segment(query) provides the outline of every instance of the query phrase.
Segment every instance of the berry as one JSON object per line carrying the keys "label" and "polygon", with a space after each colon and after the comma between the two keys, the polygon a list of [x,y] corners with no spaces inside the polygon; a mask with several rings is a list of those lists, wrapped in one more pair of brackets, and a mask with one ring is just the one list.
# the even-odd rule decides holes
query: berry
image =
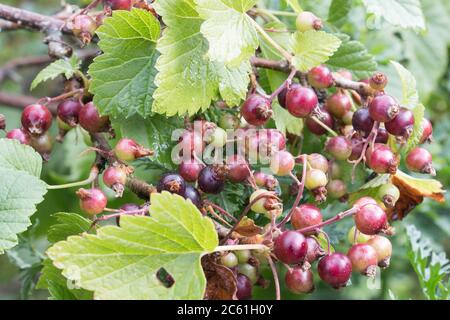
{"label": "berry", "polygon": [[294,168],[295,164],[295,160],[291,153],[287,151],[278,151],[271,157],[270,164],[271,171],[276,175],[281,176],[286,176],[290,174]]}
{"label": "berry", "polygon": [[224,189],[225,183],[225,175],[222,168],[217,166],[207,166],[201,170],[199,175],[198,182],[198,186],[200,190],[206,193],[214,194],[218,194]]}
{"label": "berry", "polygon": [[373,149],[369,146],[366,152],[366,164],[375,172],[380,174],[385,173],[395,174],[397,170],[398,164],[398,160],[392,151],[387,145],[379,144],[378,143],[374,145]]}
{"label": "berry", "polygon": [[279,93],[277,96],[277,99],[279,103],[282,108],[286,109],[286,99],[287,91],[288,91],[287,87],[284,87]]}
{"label": "berry", "polygon": [[432,140],[433,127],[429,119],[423,118],[422,125],[422,135],[419,143],[422,144],[428,141],[429,142],[433,141]]}
{"label": "berry", "polygon": [[309,71],[307,75],[307,79],[310,85],[315,88],[318,89],[323,89],[328,88],[333,85],[333,80],[332,73],[328,67],[321,65],[316,67],[315,67]]}
{"label": "berry", "polygon": [[397,101],[392,97],[388,95],[378,95],[370,102],[369,107],[369,113],[373,120],[380,122],[387,122],[395,118],[399,112],[399,107]]}
{"label": "berry", "polygon": [[246,300],[251,299],[252,295],[252,284],[250,280],[244,275],[240,274],[238,274],[236,278],[237,289],[236,296],[238,300]]}
{"label": "berry", "polygon": [[216,127],[208,138],[208,143],[213,146],[217,148],[219,148],[223,147],[226,143],[228,138],[225,130],[219,127]]}
{"label": "berry", "polygon": [[373,204],[368,204],[359,208],[357,212],[354,217],[356,228],[362,232],[367,235],[374,235],[386,229],[387,223],[387,217],[386,213],[382,208],[377,205]]}
{"label": "berry", "polygon": [[82,107],[81,103],[77,101],[71,100],[66,100],[58,105],[57,110],[57,114],[59,118],[60,119],[65,123],[72,127],[76,126],[78,123],[78,119],[80,111]]}
{"label": "berry", "polygon": [[29,145],[31,142],[29,134],[24,129],[20,128],[21,129],[13,129],[7,132],[6,137],[8,139],[13,139],[17,140],[22,144],[24,144]]}
{"label": "berry", "polygon": [[[292,214],[291,221],[293,227],[298,230],[318,224],[322,222],[323,220],[322,214],[319,208],[314,205],[310,204],[302,204],[294,209]],[[307,235],[312,235],[316,233],[315,231],[311,231],[303,234]]]}
{"label": "berry", "polygon": [[331,179],[339,179],[341,176],[342,171],[341,166],[335,161],[331,161],[329,165],[329,172]]}
{"label": "berry", "polygon": [[22,113],[21,121],[23,128],[31,134],[34,135],[40,135],[47,131],[50,127],[52,123],[52,115],[48,108],[42,105],[38,104],[34,104],[26,106]]}
{"label": "berry", "polygon": [[100,116],[99,112],[93,102],[89,102],[82,107],[79,113],[79,122],[82,128],[86,130],[91,133],[101,132],[108,131],[110,127],[110,122],[108,116]]}
{"label": "berry", "polygon": [[[140,210],[141,208],[136,204],[132,203],[128,203],[123,205],[120,207],[120,210],[125,212],[125,214],[127,214],[126,212],[136,212]],[[120,215],[116,217],[116,222],[117,226],[120,226],[120,217],[121,217]]]}
{"label": "berry", "polygon": [[309,190],[313,190],[321,187],[325,187],[327,185],[328,181],[326,175],[323,171],[316,169],[312,169],[307,171],[305,182],[305,187]]}
{"label": "berry", "polygon": [[288,110],[293,116],[301,118],[306,118],[314,109],[318,103],[318,99],[316,94],[313,90],[309,88],[303,87],[297,84],[293,84],[288,91],[286,97],[286,105]]}
{"label": "berry", "polygon": [[354,112],[350,110],[351,111],[348,111],[343,115],[341,119],[344,124],[350,126],[352,125],[352,121],[354,113]]}
{"label": "berry", "polygon": [[355,271],[370,277],[374,277],[376,273],[376,267],[378,262],[377,259],[377,254],[374,248],[367,244],[354,244],[348,251],[347,255],[351,262],[353,271]]}
{"label": "berry", "polygon": [[322,27],[322,21],[316,16],[311,12],[307,11],[302,11],[304,12],[299,13],[296,19],[296,26],[298,31],[303,32],[311,30],[320,30]]}
{"label": "berry", "polygon": [[87,15],[78,15],[74,18],[73,23],[73,27],[72,29],[75,36],[78,37],[85,43],[89,42],[94,34],[97,28],[97,24],[95,20],[91,17]]}
{"label": "berry", "polygon": [[242,182],[246,180],[250,175],[250,169],[245,158],[239,155],[232,155],[227,158],[227,159],[226,163],[228,167],[228,178],[233,182]]}
{"label": "berry", "polygon": [[436,174],[435,170],[432,165],[432,156],[428,150],[418,147],[416,147],[407,154],[406,161],[406,165],[409,170],[422,173],[427,174],[435,175]]}
{"label": "berry", "polygon": [[337,136],[329,139],[326,143],[325,148],[335,159],[340,160],[345,160],[349,158],[352,153],[352,144],[350,140],[343,136]]}
{"label": "berry", "polygon": [[[307,117],[305,123],[307,127],[310,132],[316,135],[323,135],[328,133],[328,131],[321,125],[315,121],[312,117]],[[320,113],[314,116],[324,124],[331,129],[334,125],[334,120],[330,113],[328,111],[324,110],[320,110]]]}
{"label": "berry", "polygon": [[337,289],[345,286],[350,278],[352,270],[352,265],[350,259],[345,255],[341,253],[333,253],[326,256],[319,261],[318,268],[318,272],[321,279],[325,282],[329,284],[333,287]]}
{"label": "berry", "polygon": [[[251,208],[254,212],[266,215],[269,219],[272,217],[272,210],[279,209],[281,204],[275,199],[269,197],[267,196],[275,194],[264,189],[259,189],[254,191],[250,197],[249,203],[253,203]],[[266,196],[261,196],[265,194]]]}
{"label": "berry", "polygon": [[369,80],[369,84],[372,89],[379,91],[383,91],[386,86],[388,82],[387,76],[384,74],[380,72],[376,72]]}
{"label": "berry", "polygon": [[351,100],[350,99],[345,92],[341,91],[337,91],[337,92],[328,97],[326,101],[326,109],[334,116],[339,119],[343,117],[345,113],[351,110],[352,106]]}
{"label": "berry", "polygon": [[237,266],[238,264],[238,260],[236,256],[236,255],[231,252],[229,252],[222,256],[220,260],[222,265],[223,265],[229,268],[233,268]]}
{"label": "berry", "polygon": [[388,131],[384,128],[383,127],[379,127],[377,131],[377,135],[375,139],[375,143],[387,144],[389,137],[389,135]]}
{"label": "berry", "polygon": [[306,257],[306,261],[310,263],[311,264],[315,261],[319,259],[321,257],[325,255],[325,252],[314,237],[306,237],[306,238],[308,249]]}
{"label": "berry", "polygon": [[238,128],[239,124],[239,119],[233,115],[228,113],[224,113],[220,118],[218,123],[221,128],[226,130],[229,129],[234,129]]}
{"label": "berry", "polygon": [[354,202],[353,206],[359,208],[360,208],[366,205],[372,204],[377,205],[377,203],[373,198],[369,197],[365,196],[367,197],[363,197]]}
{"label": "berry", "polygon": [[284,150],[286,147],[286,139],[284,135],[279,130],[275,129],[267,129],[263,133],[259,132],[259,135],[260,145],[266,143],[273,149],[280,150]]}
{"label": "berry", "polygon": [[348,159],[352,161],[354,161],[359,159],[363,150],[364,144],[364,142],[362,138],[356,136],[351,139],[352,149],[351,155],[350,155]]}
{"label": "berry", "polygon": [[317,169],[323,171],[324,173],[328,172],[329,168],[329,164],[327,159],[322,155],[317,153],[312,153],[307,156],[307,160],[309,164],[309,166],[313,169]]}
{"label": "berry", "polygon": [[238,273],[241,274],[245,275],[250,281],[254,285],[257,281],[259,277],[257,268],[248,263],[243,263],[245,264],[240,264],[238,267]]}
{"label": "berry", "polygon": [[142,146],[136,142],[132,139],[126,138],[121,138],[117,143],[114,149],[114,153],[119,160],[126,161],[131,161],[147,156],[154,154],[152,151]]}
{"label": "berry", "polygon": [[385,268],[389,266],[390,262],[390,258],[392,254],[392,245],[390,241],[390,240],[385,237],[377,235],[373,237],[367,242],[367,243],[375,249],[377,256],[378,265],[382,268]]}
{"label": "berry", "polygon": [[400,197],[400,192],[398,188],[394,185],[391,183],[386,183],[381,186],[378,191],[377,196],[382,200],[386,207],[391,208],[393,208]]}
{"label": "berry", "polygon": [[123,167],[117,166],[111,166],[106,169],[103,173],[103,181],[105,185],[112,189],[116,192],[117,196],[122,196],[124,190],[124,186],[127,180],[127,171]]}
{"label": "berry", "polygon": [[367,137],[370,133],[372,129],[374,124],[374,120],[371,117],[368,108],[361,108],[354,112],[352,120],[352,125],[355,131],[359,132],[363,137]]}
{"label": "berry", "polygon": [[[348,242],[351,244],[360,243],[365,243],[372,238],[372,236],[364,234],[358,230],[357,230],[355,226],[353,226],[349,231],[347,235]],[[356,231],[356,240],[355,237],[355,229]]]}
{"label": "berry", "polygon": [[201,154],[203,151],[205,147],[205,142],[204,142],[201,134],[194,131],[186,130],[182,135],[180,139],[180,145],[183,152],[183,155],[188,155],[189,156],[193,153],[197,154]]}
{"label": "berry", "polygon": [[52,151],[53,143],[51,135],[47,132],[47,133],[37,136],[31,136],[30,145],[42,156],[44,160],[48,160],[51,152]]}
{"label": "berry", "polygon": [[385,127],[388,132],[393,135],[397,136],[401,136],[408,140],[413,131],[414,125],[414,121],[415,123],[413,112],[405,108],[401,108],[398,114],[395,118],[390,121],[385,123]]}
{"label": "berry", "polygon": [[298,267],[294,268],[288,270],[285,276],[285,282],[287,287],[292,293],[297,294],[311,293],[314,289],[313,274],[310,269],[304,270]]}
{"label": "berry", "polygon": [[92,189],[86,189],[80,188],[76,193],[80,200],[80,206],[83,211],[88,214],[93,216],[99,214],[104,211],[107,204],[107,199],[104,193],[99,189],[94,188]]}
{"label": "berry", "polygon": [[190,182],[194,182],[198,179],[200,172],[205,166],[204,164],[198,161],[194,158],[191,159],[186,161],[181,162],[178,169],[179,174],[187,181]]}
{"label": "berry", "polygon": [[307,251],[307,243],[305,237],[301,233],[294,231],[289,230],[282,233],[275,239],[274,246],[274,252],[277,258],[282,262],[288,264],[302,264],[306,257]]}
{"label": "berry", "polygon": [[130,10],[132,6],[132,0],[105,0],[105,4],[111,8],[113,10]]}
{"label": "berry", "polygon": [[327,195],[328,195],[332,198],[336,199],[340,199],[346,195],[347,193],[347,188],[345,183],[341,180],[332,180],[328,183],[327,188]]}
{"label": "berry", "polygon": [[263,125],[271,118],[273,113],[270,100],[260,95],[256,94],[251,94],[247,99],[241,107],[241,114],[248,124],[256,126]]}
{"label": "berry", "polygon": [[251,251],[249,250],[237,250],[233,253],[235,254],[237,258],[239,263],[242,264],[247,263],[249,260],[251,256]]}
{"label": "berry", "polygon": [[190,200],[193,204],[199,208],[203,207],[202,206],[202,203],[201,196],[198,190],[192,186],[190,185],[186,185],[185,191],[183,195],[183,196],[186,200]]}
{"label": "berry", "polygon": [[174,193],[182,196],[185,194],[186,186],[185,180],[179,175],[175,173],[165,173],[160,179],[157,185],[157,190],[158,192],[167,191],[171,193]]}

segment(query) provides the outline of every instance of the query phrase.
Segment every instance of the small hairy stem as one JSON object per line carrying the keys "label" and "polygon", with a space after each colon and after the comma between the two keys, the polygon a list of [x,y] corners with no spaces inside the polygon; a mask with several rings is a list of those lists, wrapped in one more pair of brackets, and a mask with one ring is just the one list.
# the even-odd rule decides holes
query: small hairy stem
{"label": "small hairy stem", "polygon": [[229,223],[219,215],[216,213],[212,207],[213,206],[207,206],[207,210],[212,216],[218,220],[223,224],[229,227],[231,227],[233,226]]}
{"label": "small hairy stem", "polygon": [[228,218],[234,221],[235,222],[237,222],[237,219],[227,211],[216,204],[208,201],[206,201],[206,203],[207,205],[212,207]]}
{"label": "small hairy stem", "polygon": [[90,174],[88,178],[84,180],[60,185],[51,185],[47,186],[47,189],[51,190],[64,189],[80,186],[86,185],[91,183],[98,177],[99,171],[98,167],[94,165],[91,169]]}
{"label": "small hairy stem", "polygon": [[288,77],[283,83],[283,84],[278,87],[271,95],[269,99],[272,101],[277,97],[279,93],[283,91],[286,87],[289,88],[295,75],[296,75],[297,71],[295,68],[292,68],[292,69]]}
{"label": "small hairy stem", "polygon": [[275,288],[276,296],[276,300],[281,300],[281,292],[280,288],[279,279],[275,264],[274,264],[273,260],[269,255],[267,258],[269,264],[271,268],[272,273],[274,278]]}
{"label": "small hairy stem", "polygon": [[332,135],[335,137],[339,136],[338,135],[336,132],[325,124],[315,116],[311,116],[312,121],[313,120],[327,131]]}

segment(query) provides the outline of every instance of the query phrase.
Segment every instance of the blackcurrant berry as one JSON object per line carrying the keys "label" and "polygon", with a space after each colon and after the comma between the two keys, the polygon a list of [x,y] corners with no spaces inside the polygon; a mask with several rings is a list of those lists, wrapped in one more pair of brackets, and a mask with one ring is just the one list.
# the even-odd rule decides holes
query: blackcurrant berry
{"label": "blackcurrant berry", "polygon": [[296,267],[288,270],[285,276],[285,282],[287,287],[292,293],[297,294],[301,294],[310,293],[314,291],[314,287],[313,274],[310,269],[304,270],[300,267]]}
{"label": "blackcurrant berry", "polygon": [[193,182],[197,181],[198,178],[201,170],[205,167],[205,165],[194,158],[191,159],[186,161],[181,162],[178,169],[179,174],[187,181],[189,182]]}
{"label": "blackcurrant berry", "polygon": [[105,4],[111,8],[113,10],[130,10],[132,6],[132,0],[105,0]]}
{"label": "blackcurrant berry", "polygon": [[251,125],[257,126],[264,125],[271,117],[273,113],[270,100],[260,95],[256,94],[251,94],[247,99],[241,107],[241,114],[244,119]]}
{"label": "blackcurrant berry", "polygon": [[30,136],[28,132],[21,128],[15,128],[17,129],[13,129],[7,132],[6,137],[8,139],[13,139],[17,140],[22,144],[24,144],[29,145],[31,142]]}
{"label": "blackcurrant berry", "polygon": [[207,143],[217,148],[220,148],[224,146],[227,142],[228,136],[227,137],[227,132],[223,129],[219,127],[217,127],[213,130],[212,130],[211,134],[207,136]]}
{"label": "blackcurrant berry", "polygon": [[368,244],[355,244],[348,251],[347,255],[350,260],[352,264],[352,270],[354,271],[370,277],[374,277],[376,273],[376,267],[378,262],[377,259],[377,254],[374,248]]}
{"label": "blackcurrant berry", "polygon": [[[328,133],[327,129],[326,129],[321,125],[315,121],[312,117],[307,117],[305,123],[307,127],[310,132],[316,135],[323,135]],[[328,127],[333,129],[334,124],[334,120],[330,113],[329,112],[325,110],[321,110],[319,115],[314,115],[314,118],[315,117]]]}
{"label": "blackcurrant berry", "polygon": [[247,263],[249,260],[251,256],[251,251],[249,250],[238,250],[233,253],[235,254],[237,258],[239,263],[242,264]]}
{"label": "blackcurrant berry", "polygon": [[107,199],[104,193],[99,189],[94,188],[92,189],[85,189],[81,188],[76,193],[80,200],[80,206],[83,211],[88,214],[93,216],[99,214],[103,212],[107,204]]}
{"label": "blackcurrant berry", "polygon": [[79,113],[79,122],[82,128],[91,133],[102,132],[108,131],[110,127],[110,122],[108,116],[100,116],[99,112],[93,102],[89,102],[82,107]]}
{"label": "blackcurrant berry", "polygon": [[377,256],[378,264],[381,268],[385,268],[389,266],[392,253],[392,245],[390,241],[390,240],[385,237],[377,235],[376,235],[366,242],[368,243],[367,244],[371,246],[375,249]]}
{"label": "blackcurrant berry", "polygon": [[380,72],[376,72],[369,80],[369,84],[372,89],[379,91],[383,91],[386,86],[388,82],[387,76],[384,74]]}
{"label": "blackcurrant berry", "polygon": [[352,125],[353,115],[354,117],[354,112],[350,110],[351,111],[348,111],[343,115],[341,119],[344,124],[348,126]]}
{"label": "blackcurrant berry", "polygon": [[325,173],[327,173],[329,169],[329,163],[326,157],[318,153],[312,153],[307,156],[307,160],[310,168],[315,169],[321,170]]}
{"label": "blackcurrant berry", "polygon": [[393,135],[398,136],[404,137],[405,139],[409,138],[413,131],[414,125],[415,120],[412,111],[405,108],[400,108],[398,115],[390,121],[385,123],[385,127],[388,132]]}
{"label": "blackcurrant berry", "polygon": [[24,129],[33,135],[40,135],[47,131],[50,127],[52,123],[52,115],[48,108],[42,105],[38,104],[33,104],[26,106],[22,113],[21,122]]}
{"label": "blackcurrant berry", "polygon": [[337,74],[342,77],[348,80],[352,80],[353,78],[353,76],[351,72],[350,71],[343,69],[341,69],[337,71]]}
{"label": "blackcurrant berry", "polygon": [[378,191],[377,196],[383,201],[384,205],[388,208],[393,208],[400,197],[400,192],[399,190],[394,184],[390,183],[386,183],[381,186]]}
{"label": "blackcurrant berry", "polygon": [[302,264],[306,257],[307,251],[307,243],[305,237],[301,233],[294,231],[289,230],[282,233],[275,239],[274,246],[274,252],[277,258],[282,262],[288,264],[295,264],[297,265]]}
{"label": "blackcurrant berry", "polygon": [[230,252],[223,255],[220,260],[222,265],[223,265],[229,268],[233,268],[237,266],[238,264],[238,260],[236,256],[236,255],[231,252]]}
{"label": "blackcurrant berry", "polygon": [[238,274],[236,278],[237,280],[237,289],[236,296],[238,300],[246,300],[251,299],[252,295],[252,284],[250,280],[245,275],[239,274]]}
{"label": "blackcurrant berry", "polygon": [[245,181],[250,175],[250,169],[245,158],[239,155],[232,155],[227,158],[226,163],[228,167],[228,177],[231,181],[236,183]]}
{"label": "blackcurrant berry", "polygon": [[350,140],[343,136],[337,136],[329,139],[326,143],[325,148],[335,159],[340,160],[345,160],[349,158],[352,153],[352,144]]}
{"label": "blackcurrant berry", "polygon": [[132,139],[126,138],[121,138],[117,143],[114,149],[114,153],[119,160],[126,161],[131,161],[147,156],[154,154],[152,151],[142,146]]}
{"label": "blackcurrant berry", "polygon": [[423,118],[422,125],[422,135],[419,143],[422,144],[426,142],[431,142],[432,140],[433,127],[429,119]]}
{"label": "blackcurrant berry", "polygon": [[273,154],[270,161],[270,167],[273,174],[280,176],[285,176],[290,174],[294,168],[295,164],[295,160],[291,153],[290,152],[281,150]]}
{"label": "blackcurrant berry", "polygon": [[193,204],[199,208],[203,207],[202,206],[202,203],[201,196],[198,190],[192,186],[190,185],[186,185],[184,194],[182,195],[186,200],[190,199]]}
{"label": "blackcurrant berry", "polygon": [[318,266],[318,272],[321,279],[335,288],[338,289],[347,285],[347,283],[351,276],[352,269],[352,265],[350,259],[345,255],[341,253],[333,253],[324,257],[319,261]]}
{"label": "blackcurrant berry", "polygon": [[80,111],[82,107],[81,103],[77,101],[73,100],[66,100],[59,104],[57,108],[57,114],[59,118],[60,119],[65,123],[72,127],[76,126],[78,123],[78,119]]}
{"label": "blackcurrant berry", "polygon": [[385,128],[381,127],[380,126],[377,130],[377,134],[375,140],[376,143],[386,144],[387,143],[389,138],[389,134]]}
{"label": "blackcurrant berry", "polygon": [[380,122],[387,122],[395,118],[399,112],[399,106],[396,100],[392,97],[388,95],[378,95],[370,102],[369,107],[369,113],[373,120]]}
{"label": "blackcurrant berry", "polygon": [[379,233],[385,230],[387,226],[387,217],[386,213],[380,206],[373,204],[368,204],[359,208],[357,212],[354,217],[356,228],[362,232],[367,235],[374,235]]}
{"label": "blackcurrant berry", "polygon": [[332,180],[328,183],[327,188],[327,195],[334,199],[340,199],[344,197],[347,193],[347,188],[345,183],[341,180]]}
{"label": "blackcurrant berry", "polygon": [[322,27],[322,21],[316,16],[311,12],[307,11],[302,11],[304,12],[299,13],[296,19],[296,26],[298,31],[303,32],[311,30],[320,30]]}
{"label": "blackcurrant berry", "polygon": [[351,155],[350,155],[348,159],[352,161],[358,160],[360,158],[363,151],[364,144],[364,140],[361,138],[357,136],[356,136],[351,139],[352,149]]}
{"label": "blackcurrant berry", "polygon": [[306,261],[312,264],[312,263],[320,258],[325,255],[325,252],[320,245],[317,240],[313,237],[306,237],[306,238],[308,249],[306,257]]}
{"label": "blackcurrant berry", "polygon": [[430,152],[425,149],[418,147],[416,147],[407,154],[406,160],[406,164],[409,170],[422,173],[427,174],[435,175],[437,173],[433,167],[432,162],[432,156]]}
{"label": "blackcurrant berry", "polygon": [[249,203],[253,203],[251,207],[251,210],[257,213],[263,214],[270,219],[274,213],[277,214],[282,205],[275,199],[268,196],[275,194],[264,189],[259,189],[254,191],[250,197]]}
{"label": "blackcurrant berry", "polygon": [[343,117],[345,113],[351,110],[352,106],[351,100],[345,92],[341,91],[337,91],[337,92],[328,97],[326,101],[326,107],[327,111],[331,113],[334,116],[339,119]]}
{"label": "blackcurrant berry", "polygon": [[354,112],[352,120],[352,125],[355,131],[359,132],[363,137],[367,137],[370,133],[373,127],[374,123],[374,121],[370,115],[368,108],[361,108]]}
{"label": "blackcurrant berry", "polygon": [[301,118],[306,118],[314,109],[318,103],[318,99],[316,94],[313,90],[309,88],[303,87],[297,84],[293,84],[288,90],[286,97],[286,105],[288,110],[293,116]]}
{"label": "blackcurrant berry", "polygon": [[315,88],[318,89],[323,89],[328,88],[333,85],[333,80],[332,73],[330,69],[323,65],[322,65],[315,67],[309,71],[307,75],[307,79],[310,85]]}
{"label": "blackcurrant berry", "polygon": [[[293,227],[298,230],[316,225],[322,222],[323,217],[321,212],[319,208],[314,205],[310,204],[302,204],[294,209],[292,214],[291,221]],[[305,232],[305,235],[312,235],[316,233],[316,231]]]}
{"label": "blackcurrant berry", "polygon": [[207,166],[202,169],[199,175],[198,182],[198,186],[200,190],[206,193],[214,194],[218,194],[224,189],[225,183],[225,173],[222,167],[218,166]]}
{"label": "blackcurrant berry", "polygon": [[179,175],[175,173],[165,173],[160,179],[157,185],[157,191],[159,192],[166,191],[177,194],[181,196],[185,195],[186,185],[185,180]]}
{"label": "blackcurrant berry", "polygon": [[377,205],[377,204],[376,200],[370,197],[366,196],[367,197],[363,197],[354,202],[353,206],[357,208],[360,208],[366,205],[373,204],[373,205]]}
{"label": "blackcurrant berry", "polygon": [[38,136],[31,136],[30,145],[42,156],[44,160],[48,160],[53,147],[53,139],[51,135],[47,132],[43,134]]}
{"label": "blackcurrant berry", "polygon": [[337,179],[341,178],[342,170],[341,166],[335,161],[331,161],[329,165],[329,172],[331,179]]}
{"label": "blackcurrant berry", "polygon": [[371,169],[375,172],[380,174],[385,173],[395,174],[397,170],[398,164],[398,160],[388,145],[380,144],[376,143],[372,149],[369,145],[366,152],[366,163],[369,167]]}

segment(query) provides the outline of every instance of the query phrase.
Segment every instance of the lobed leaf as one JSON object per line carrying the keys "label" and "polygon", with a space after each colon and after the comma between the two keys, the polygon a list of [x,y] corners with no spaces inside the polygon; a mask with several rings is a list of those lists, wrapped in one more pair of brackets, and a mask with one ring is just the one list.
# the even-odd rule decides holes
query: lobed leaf
{"label": "lobed leaf", "polygon": [[39,72],[33,81],[31,85],[30,90],[34,89],[41,83],[50,80],[54,79],[60,75],[64,75],[68,79],[72,77],[80,68],[81,62],[76,56],[72,56],[71,58],[67,59],[60,59],[55,61]]}

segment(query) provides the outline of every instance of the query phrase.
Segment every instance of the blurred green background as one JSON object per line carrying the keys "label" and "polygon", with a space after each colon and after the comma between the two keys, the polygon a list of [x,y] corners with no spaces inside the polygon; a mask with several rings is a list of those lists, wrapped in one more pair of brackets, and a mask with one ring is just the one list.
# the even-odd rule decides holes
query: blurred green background
{"label": "blurred green background", "polygon": [[[421,98],[426,107],[426,113],[434,125],[434,143],[426,146],[433,154],[438,178],[447,189],[450,184],[450,92],[449,64],[450,24],[450,0],[421,0],[426,17],[428,30],[422,34],[417,34],[412,31],[395,28],[381,21],[372,21],[358,0],[355,0],[349,19],[342,24],[341,30],[362,42],[375,57],[381,70],[389,75],[391,82],[389,88],[391,94],[398,95],[400,87],[394,71],[389,65],[390,60],[400,61],[416,76]],[[336,291],[317,281],[318,289],[311,295],[303,296],[299,299],[425,299],[419,280],[408,258],[408,238],[404,225],[415,225],[422,233],[423,238],[429,239],[429,247],[437,252],[450,252],[450,196],[446,193],[447,202],[443,205],[427,200],[403,221],[394,223],[398,234],[392,238],[394,250],[390,268],[382,272],[373,284],[361,276],[352,276],[352,286],[342,290]],[[46,247],[45,232],[52,221],[51,214],[61,211],[80,212],[73,190],[50,191],[32,219],[34,227],[23,236],[23,244],[33,238],[33,247],[25,245],[23,250],[15,250],[12,254],[0,256],[0,299],[15,299],[24,298],[28,295],[21,289],[22,283],[35,276],[29,269]],[[54,153],[43,174],[43,179],[52,184],[78,180],[87,176],[92,155],[79,156],[86,147],[81,136],[75,132],[71,132],[63,144],[56,144]],[[40,33],[26,31],[0,32],[0,67],[14,58],[46,54],[47,50]],[[29,86],[39,68],[23,68],[0,83],[0,92],[39,97],[57,95],[61,89],[61,81],[57,80],[45,83],[30,93]],[[62,0],[2,0],[3,3],[47,14],[54,14],[59,8]],[[321,17],[326,18],[330,1],[311,1],[299,1],[304,9],[309,9]],[[19,127],[20,110],[0,105],[0,112],[7,117],[7,130]],[[347,250],[344,232],[351,226],[351,219],[340,224],[339,230],[331,230],[336,239],[343,239],[342,243],[333,240],[337,249]],[[274,291],[272,287],[264,289],[255,289],[255,298],[274,298]],[[265,0],[263,5],[276,10],[286,9],[284,1]],[[116,201],[110,193],[111,207],[116,207],[123,203],[138,200],[129,195]],[[46,299],[48,294],[44,291],[34,290],[29,299]],[[300,297],[291,295],[283,288],[282,297],[296,299]],[[89,2],[72,0],[64,3],[79,4]],[[140,175],[144,178],[150,173],[142,171]],[[337,208],[330,208],[329,213],[336,212]],[[266,279],[272,279],[269,271]],[[292,23],[292,19],[285,22]]]}

